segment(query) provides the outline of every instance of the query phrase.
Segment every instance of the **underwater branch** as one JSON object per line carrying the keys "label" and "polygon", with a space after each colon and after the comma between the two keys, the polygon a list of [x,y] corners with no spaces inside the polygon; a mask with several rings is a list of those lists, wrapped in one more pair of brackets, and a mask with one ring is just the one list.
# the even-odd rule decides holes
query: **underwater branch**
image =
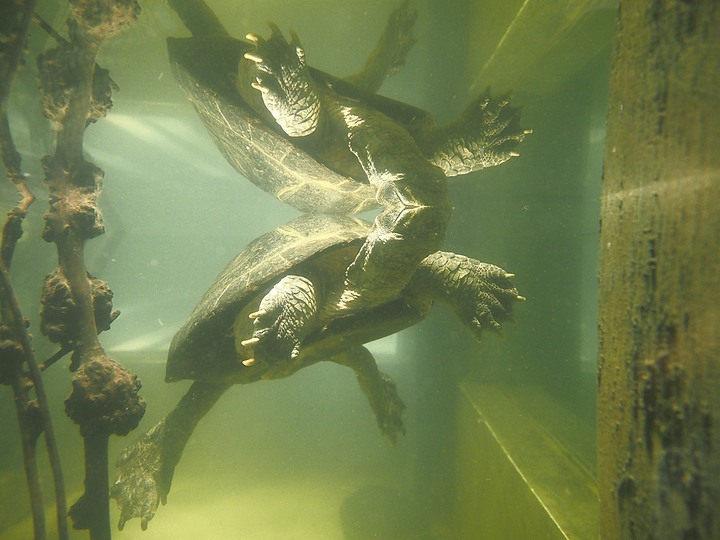
{"label": "underwater branch", "polygon": [[16,297],[9,271],[16,245],[23,233],[22,223],[35,198],[26,183],[27,175],[22,172],[22,158],[15,146],[8,117],[9,97],[19,67],[23,65],[23,58],[35,0],[3,4],[0,32],[0,148],[5,169],[9,180],[14,183],[21,197],[20,202],[8,212],[0,240],[0,367],[0,383],[12,386],[20,433],[25,473],[29,491],[33,520],[34,537],[38,540],[46,538],[45,510],[37,463],[37,443],[40,435],[44,434],[53,480],[56,505],[57,535],[60,540],[68,539],[67,511],[63,478],[58,449],[40,369],[35,358],[25,320]]}
{"label": "underwater branch", "polygon": [[95,59],[102,42],[114,35],[136,19],[140,9],[135,0],[70,0],[72,17],[68,20],[69,39],[41,55],[38,60],[43,110],[57,132],[55,155],[43,157],[46,185],[50,195],[50,208],[45,217],[44,240],[57,244],[58,266],[47,278],[43,290],[42,330],[50,340],[73,352],[71,370],[75,372],[72,392],[66,401],[66,412],[80,427],[85,447],[85,492],[69,511],[76,529],[89,529],[92,540],[110,539],[108,483],[108,438],[111,434],[124,435],[136,427],[144,414],[145,403],[138,394],[141,384],[135,375],[108,356],[98,340],[98,333],[108,328],[116,313],[112,313],[112,290],[102,281],[89,275],[84,260],[84,242],[105,232],[98,201],[105,172],[84,159],[83,144],[85,128],[91,123],[105,116],[111,107],[112,82],[107,71],[96,67]]}

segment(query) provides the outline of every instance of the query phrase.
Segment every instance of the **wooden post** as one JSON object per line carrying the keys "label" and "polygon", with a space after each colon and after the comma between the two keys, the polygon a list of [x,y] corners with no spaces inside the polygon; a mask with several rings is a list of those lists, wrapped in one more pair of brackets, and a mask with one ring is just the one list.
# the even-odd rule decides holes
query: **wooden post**
{"label": "wooden post", "polygon": [[601,216],[600,315],[600,363],[598,413],[598,456],[602,538],[609,540],[636,539],[720,539],[720,3],[715,0],[624,0],[620,2],[618,32],[612,70]]}

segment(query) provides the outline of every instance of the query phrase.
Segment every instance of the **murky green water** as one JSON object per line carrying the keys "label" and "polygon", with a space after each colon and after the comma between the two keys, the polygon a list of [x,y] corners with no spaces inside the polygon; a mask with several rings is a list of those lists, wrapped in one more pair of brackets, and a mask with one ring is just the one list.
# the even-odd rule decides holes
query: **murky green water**
{"label": "murky green water", "polygon": [[[161,507],[145,533],[134,519],[115,538],[384,539],[505,538],[499,529],[468,533],[458,512],[467,463],[458,460],[456,410],[463,397],[457,387],[463,380],[495,385],[591,478],[594,473],[594,409],[596,374],[596,277],[599,193],[609,66],[615,2],[460,1],[448,3],[417,0],[416,45],[401,73],[386,81],[381,93],[431,111],[442,123],[456,116],[488,85],[497,93],[513,90],[513,102],[524,107],[522,125],[535,131],[519,148],[521,156],[499,167],[451,180],[450,193],[454,209],[444,248],[496,264],[517,275],[515,282],[527,301],[515,309],[515,324],[504,325],[504,340],[488,334],[479,345],[450,312],[438,306],[422,324],[370,346],[381,368],[394,378],[407,408],[404,418],[408,433],[393,447],[380,433],[351,370],[323,363],[283,380],[232,388],[197,428],[176,471],[167,506]],[[170,340],[214,278],[249,241],[296,216],[297,212],[245,181],[223,159],[172,76],[165,48],[165,38],[189,34],[166,4],[150,0],[136,25],[103,46],[98,60],[118,85],[111,114],[86,130],[85,152],[106,174],[101,204],[108,232],[87,244],[86,259],[90,272],[109,282],[122,315],[100,339],[109,353],[140,376],[148,409],[140,427],[126,438],[111,440],[111,462],[126,444],[171,410],[190,383],[164,384],[164,358]],[[384,25],[392,3],[381,1],[208,1],[231,33],[241,38],[249,31],[265,32],[267,19],[300,34],[310,64],[342,77],[360,69]],[[35,56],[52,42],[39,28],[32,29],[27,66],[18,78],[11,103],[11,124],[38,200],[30,210],[11,273],[41,361],[56,351],[39,332],[38,305],[42,280],[55,266],[54,248],[40,239],[47,202],[39,160],[53,150],[53,138],[35,100]],[[0,391],[0,539],[30,539],[32,530],[14,409],[8,386]],[[46,373],[70,503],[82,492],[82,441],[62,409],[70,379],[65,359]],[[36,10],[60,31],[66,14],[63,2],[40,0]],[[12,185],[0,185],[4,212],[16,200]],[[48,506],[52,501],[47,465],[42,461]],[[487,449],[478,448],[477,461]]]}

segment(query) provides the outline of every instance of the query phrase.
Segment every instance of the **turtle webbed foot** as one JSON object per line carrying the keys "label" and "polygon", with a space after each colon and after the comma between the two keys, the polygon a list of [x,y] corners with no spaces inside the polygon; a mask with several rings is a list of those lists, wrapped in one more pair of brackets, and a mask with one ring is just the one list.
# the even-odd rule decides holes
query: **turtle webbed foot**
{"label": "turtle webbed foot", "polygon": [[149,522],[154,516],[160,502],[165,504],[169,487],[162,479],[162,460],[160,446],[164,425],[164,420],[123,451],[118,459],[116,478],[110,490],[110,496],[115,499],[120,510],[120,517],[118,525],[119,530],[123,529],[126,522],[133,518],[141,518],[141,530],[146,530]]}
{"label": "turtle webbed foot", "polygon": [[520,156],[514,149],[533,131],[520,126],[521,107],[511,107],[509,94],[493,98],[488,90],[471,104],[456,122],[439,129],[433,138],[433,142],[426,150],[432,163],[443,169],[448,177],[467,173],[485,168],[499,165],[513,157]]}
{"label": "turtle webbed foot", "polygon": [[252,359],[244,361],[244,365],[251,365],[259,361],[271,367],[290,363],[300,353],[300,343],[305,332],[307,325],[317,312],[317,301],[313,283],[305,276],[289,275],[282,278],[261,301],[258,311],[249,315],[253,322],[253,332],[252,337],[241,342],[242,346],[251,349]]}
{"label": "turtle webbed foot", "polygon": [[354,370],[361,388],[367,398],[376,418],[376,422],[383,435],[387,436],[394,445],[399,435],[405,434],[405,428],[402,419],[402,414],[406,406],[398,395],[396,383],[387,375],[379,370],[376,361],[370,352],[363,345],[347,350],[331,358],[331,360]]}
{"label": "turtle webbed foot", "polygon": [[395,74],[403,67],[409,52],[415,44],[415,40],[412,34],[412,29],[417,17],[417,10],[410,8],[409,1],[407,0],[394,8],[390,14],[385,28],[377,44],[362,71],[353,75],[343,78],[346,82],[372,93],[376,93],[386,78]]}
{"label": "turtle webbed foot", "polygon": [[468,259],[474,262],[468,268],[468,273],[465,279],[459,282],[453,305],[455,311],[465,325],[472,331],[476,338],[480,339],[483,330],[488,329],[496,333],[501,333],[501,323],[512,320],[512,307],[514,302],[525,300],[510,280],[513,276],[497,266]]}
{"label": "turtle webbed foot", "polygon": [[429,256],[422,262],[418,275],[422,286],[434,291],[433,295],[450,306],[461,320],[473,333],[478,340],[483,330],[489,329],[497,333],[501,331],[501,322],[511,320],[512,307],[515,302],[524,300],[510,280],[513,276],[495,265],[484,263],[462,255],[439,251]]}
{"label": "turtle webbed foot", "polygon": [[406,431],[402,419],[402,414],[406,406],[398,394],[396,384],[390,377],[383,373],[380,373],[380,385],[382,397],[373,406],[376,416],[377,424],[383,434],[389,438],[394,445],[396,442],[398,435],[404,435]]}
{"label": "turtle webbed foot", "polygon": [[244,58],[256,63],[255,79],[250,85],[261,94],[263,103],[278,124],[289,137],[301,137],[309,135],[315,131],[319,119],[320,101],[315,89],[313,81],[305,62],[305,54],[296,34],[291,32],[292,39],[289,43],[276,25],[270,23],[273,35],[267,40],[254,33],[247,34],[247,38],[255,44],[254,49],[244,54]]}
{"label": "turtle webbed foot", "polygon": [[467,125],[470,130],[468,134],[472,134],[477,138],[485,152],[496,159],[498,165],[516,155],[514,151],[518,144],[524,140],[527,135],[531,134],[532,130],[520,128],[521,107],[510,106],[510,93],[493,98],[488,87],[484,93],[468,107],[462,117],[462,121]]}
{"label": "turtle webbed foot", "polygon": [[399,71],[404,64],[407,54],[411,50],[415,43],[412,33],[412,29],[414,25],[418,14],[417,10],[410,8],[410,2],[407,0],[395,8],[390,15],[385,29],[381,38],[381,46],[392,52],[390,59],[387,75],[391,75]]}

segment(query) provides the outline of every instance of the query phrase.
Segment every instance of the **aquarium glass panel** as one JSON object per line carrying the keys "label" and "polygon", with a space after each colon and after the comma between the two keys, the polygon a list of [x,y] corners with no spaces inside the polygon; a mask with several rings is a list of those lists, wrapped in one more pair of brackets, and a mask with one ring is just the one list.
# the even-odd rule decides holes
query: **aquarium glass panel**
{"label": "aquarium glass panel", "polygon": [[[102,233],[79,243],[86,272],[110,285],[115,316],[97,337],[106,354],[138,375],[147,409],[137,429],[109,441],[109,486],[124,507],[109,501],[113,539],[315,538],[472,539],[480,526],[491,539],[516,533],[475,523],[476,516],[533,513],[534,480],[546,466],[576,471],[553,475],[559,491],[581,484],[594,494],[598,223],[608,84],[617,3],[610,1],[477,0],[388,2],[380,0],[167,0],[140,0],[138,19],[98,44],[95,73],[110,72],[97,86],[112,89],[112,109],[88,123],[79,152],[64,167],[90,162],[103,171],[95,176]],[[3,333],[9,323],[9,290],[14,291],[38,363],[51,361],[42,374],[60,457],[69,507],[84,493],[84,437],[64,412],[75,370],[72,350],[80,334],[54,344],[40,315],[43,284],[59,263],[45,213],[65,195],[44,179],[61,160],[57,145],[71,135],[61,116],[75,94],[67,89],[84,57],[74,45],[96,39],[72,22],[73,13],[62,0],[39,0],[7,105],[9,124],[34,201],[24,219],[3,295]],[[31,538],[33,522],[13,387],[3,373],[0,402],[0,539]],[[48,537],[57,536],[51,470],[41,437],[37,453]],[[55,128],[43,112],[37,80],[45,77],[55,92]],[[3,214],[21,199],[15,185],[0,182]],[[552,504],[537,516],[537,530],[559,531]],[[574,530],[593,530],[596,518],[576,511]],[[66,56],[49,63],[36,60],[45,51],[60,48]],[[536,455],[523,454],[523,441],[544,440]],[[72,3],[91,20],[94,1]],[[65,322],[81,324],[81,316],[70,306]],[[497,475],[487,477],[480,465],[493,462]],[[492,494],[492,502],[476,502],[480,492]],[[70,526],[70,538],[89,537]]]}

